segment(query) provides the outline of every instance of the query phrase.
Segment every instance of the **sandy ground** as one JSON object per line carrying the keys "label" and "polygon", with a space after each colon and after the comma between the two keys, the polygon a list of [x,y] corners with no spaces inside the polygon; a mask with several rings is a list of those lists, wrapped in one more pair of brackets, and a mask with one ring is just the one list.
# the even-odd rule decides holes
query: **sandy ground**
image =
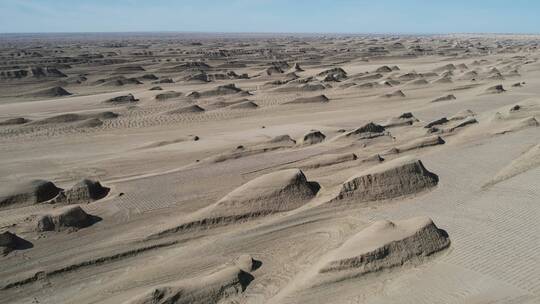
{"label": "sandy ground", "polygon": [[[11,231],[26,242],[0,257],[0,303],[540,303],[540,129],[540,83],[539,40],[536,36],[344,37],[118,37],[46,37],[0,38],[0,134],[0,197],[4,199],[23,190],[20,185],[36,179],[49,180],[66,191],[83,178],[98,181],[110,190],[104,197],[68,202],[54,199],[36,202],[20,199],[16,202],[0,204],[0,232]],[[66,204],[75,205],[99,219],[84,227],[39,231],[33,218],[59,213]],[[375,261],[383,266],[360,272],[354,263],[334,277],[323,270],[342,256],[351,257],[365,269],[373,266],[366,254],[376,249],[389,251]],[[430,237],[422,228],[426,220],[406,221],[420,217],[431,219],[442,234]],[[429,173],[405,168],[401,159],[418,159]],[[372,121],[385,131],[361,133],[358,129]],[[379,220],[391,221],[389,231],[368,228]],[[345,192],[345,184],[356,176],[361,190]],[[254,261],[252,268],[236,261],[243,254]],[[107,101],[131,93],[134,101]],[[429,129],[426,125],[445,116],[448,120]],[[430,254],[422,250],[437,241],[441,244]],[[416,249],[423,251],[412,258],[405,256]],[[5,122],[14,118],[26,118],[22,123]],[[176,293],[176,299],[165,302],[166,297]],[[451,94],[456,98],[432,101]],[[434,173],[438,178],[424,181]],[[492,87],[502,84],[504,91]],[[119,115],[104,115],[107,110]]]}

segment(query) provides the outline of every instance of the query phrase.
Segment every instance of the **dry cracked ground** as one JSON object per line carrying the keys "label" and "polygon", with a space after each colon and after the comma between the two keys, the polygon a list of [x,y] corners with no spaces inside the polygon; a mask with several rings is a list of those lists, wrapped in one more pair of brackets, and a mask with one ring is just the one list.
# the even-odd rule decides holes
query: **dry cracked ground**
{"label": "dry cracked ground", "polygon": [[540,69],[538,36],[483,35],[411,36],[336,36],[140,34],[32,35],[0,35],[0,303],[524,303],[540,303]]}

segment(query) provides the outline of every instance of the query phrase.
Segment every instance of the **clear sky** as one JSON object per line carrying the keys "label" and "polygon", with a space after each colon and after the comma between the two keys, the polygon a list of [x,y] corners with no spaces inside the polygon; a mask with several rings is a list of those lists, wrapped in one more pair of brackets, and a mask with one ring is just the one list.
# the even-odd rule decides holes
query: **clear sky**
{"label": "clear sky", "polygon": [[110,32],[143,31],[251,32],[387,33],[540,33],[540,0],[534,0],[175,0],[0,0],[0,32]]}

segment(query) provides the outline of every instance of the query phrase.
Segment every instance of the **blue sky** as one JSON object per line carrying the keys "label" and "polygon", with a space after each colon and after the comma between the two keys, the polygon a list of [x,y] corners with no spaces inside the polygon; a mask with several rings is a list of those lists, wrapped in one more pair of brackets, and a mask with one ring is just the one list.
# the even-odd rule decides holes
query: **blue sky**
{"label": "blue sky", "polygon": [[534,0],[366,0],[176,0],[0,0],[0,32],[111,32],[134,31],[186,31],[209,32],[261,32],[394,33],[540,33],[540,1]]}

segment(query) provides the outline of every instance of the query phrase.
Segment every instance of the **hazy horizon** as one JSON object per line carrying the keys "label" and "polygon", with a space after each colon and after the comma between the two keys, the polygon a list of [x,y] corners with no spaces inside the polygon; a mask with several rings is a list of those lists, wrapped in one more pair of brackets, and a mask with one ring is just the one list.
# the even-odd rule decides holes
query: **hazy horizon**
{"label": "hazy horizon", "polygon": [[105,1],[31,0],[3,0],[0,4],[0,33],[124,33],[153,32],[214,33],[327,34],[456,34],[467,33],[490,34],[539,34],[540,22],[535,13],[540,11],[540,3],[526,0],[516,0],[509,5],[508,1],[499,0],[491,1],[468,1],[460,0],[448,3],[420,0],[406,1],[389,0],[380,2],[343,0],[331,1],[318,0],[314,1],[300,0],[292,3],[282,0],[237,0],[225,1],[209,0],[196,3],[185,1],[160,0],[149,2],[134,0]]}

